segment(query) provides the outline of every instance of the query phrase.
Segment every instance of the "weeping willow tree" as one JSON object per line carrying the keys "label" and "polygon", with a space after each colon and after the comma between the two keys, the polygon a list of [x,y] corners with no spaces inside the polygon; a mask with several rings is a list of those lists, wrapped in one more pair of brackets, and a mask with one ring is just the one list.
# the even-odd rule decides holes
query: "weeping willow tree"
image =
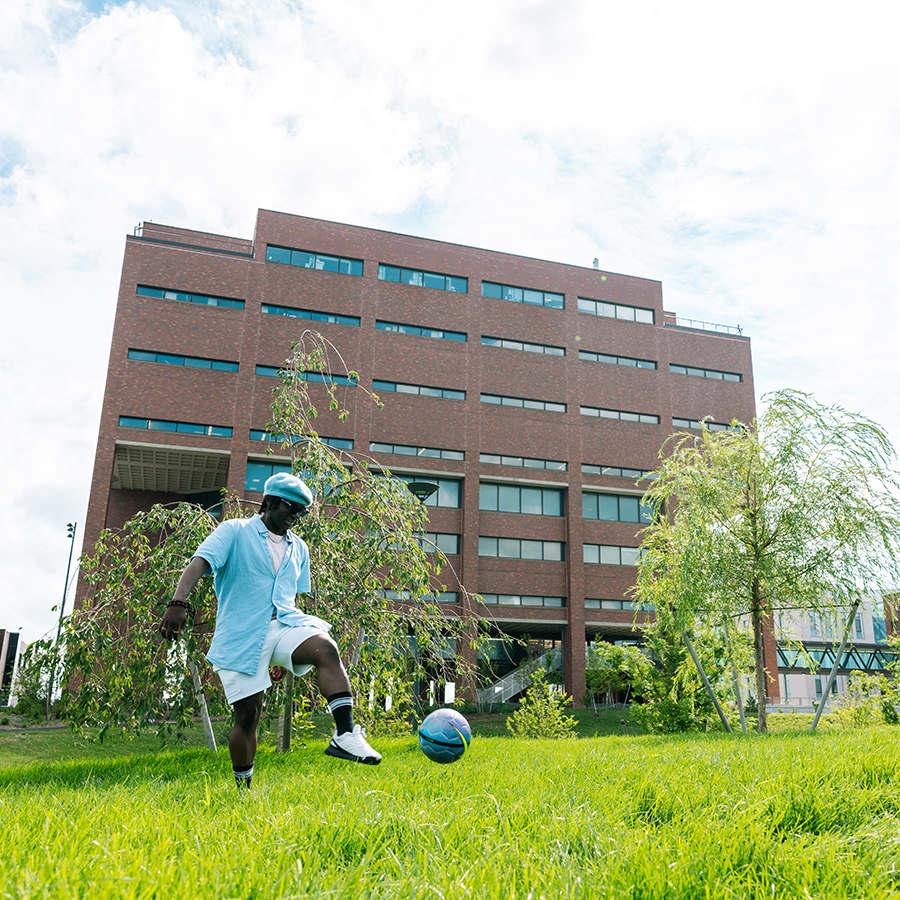
{"label": "weeping willow tree", "polygon": [[786,389],[766,396],[762,417],[747,426],[734,422],[730,430],[673,435],[661,450],[658,476],[643,498],[653,511],[654,523],[644,530],[636,593],[642,603],[653,603],[669,627],[687,634],[698,620],[710,625],[747,620],[752,624],[759,731],[766,731],[765,633],[774,613],[806,611],[834,621],[848,607],[853,611],[866,596],[879,598],[900,583],[900,484],[892,467],[895,455],[886,433],[871,420],[836,406],[824,406],[807,394]]}
{"label": "weeping willow tree", "polygon": [[[315,495],[312,511],[293,528],[310,546],[312,590],[302,601],[304,610],[330,622],[353,684],[359,718],[401,724],[416,702],[416,685],[424,679],[472,682],[482,627],[471,615],[469,597],[443,554],[424,535],[428,512],[404,482],[363,455],[337,450],[321,439],[315,427],[320,405],[331,422],[347,420],[352,401],[383,406],[378,397],[357,386],[358,374],[348,370],[337,351],[315,332],[304,332],[282,370],[282,383],[274,392],[271,423],[266,428],[290,459],[291,471],[308,483]],[[82,604],[65,622],[66,716],[78,730],[90,725],[138,730],[150,724],[181,733],[197,711],[190,666],[206,653],[215,627],[216,601],[211,578],[205,576],[190,595],[197,614],[183,641],[170,646],[159,635],[159,620],[181,573],[199,544],[219,522],[196,505],[181,503],[140,512],[119,531],[105,531],[82,563],[87,592]],[[213,713],[227,709],[220,686],[209,668],[201,664],[201,676]],[[231,495],[223,503],[224,518],[246,516],[256,511]],[[456,592],[456,603],[438,602],[440,592]],[[384,698],[392,697],[392,708],[386,716]]]}

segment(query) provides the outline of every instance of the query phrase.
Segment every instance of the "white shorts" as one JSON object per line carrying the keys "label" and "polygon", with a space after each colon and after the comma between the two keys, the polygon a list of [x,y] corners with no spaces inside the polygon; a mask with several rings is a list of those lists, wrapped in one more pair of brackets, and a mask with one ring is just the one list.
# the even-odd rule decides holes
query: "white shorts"
{"label": "white shorts", "polygon": [[302,626],[287,626],[273,618],[268,627],[256,673],[252,675],[227,669],[216,670],[224,688],[227,700],[230,704],[268,689],[272,683],[269,673],[270,666],[282,666],[298,677],[306,673],[313,667],[308,664],[294,664],[291,658],[293,651],[312,636],[327,634],[327,630],[312,625]]}

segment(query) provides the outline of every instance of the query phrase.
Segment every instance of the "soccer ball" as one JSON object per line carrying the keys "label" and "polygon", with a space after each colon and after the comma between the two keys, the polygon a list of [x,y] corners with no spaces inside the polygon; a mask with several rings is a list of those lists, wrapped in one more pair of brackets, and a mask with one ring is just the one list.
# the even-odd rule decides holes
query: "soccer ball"
{"label": "soccer ball", "polygon": [[433,761],[440,763],[451,763],[459,759],[465,753],[472,739],[471,729],[467,721],[458,711],[448,708],[443,708],[433,712],[426,717],[419,727],[418,733],[419,745],[425,755]]}

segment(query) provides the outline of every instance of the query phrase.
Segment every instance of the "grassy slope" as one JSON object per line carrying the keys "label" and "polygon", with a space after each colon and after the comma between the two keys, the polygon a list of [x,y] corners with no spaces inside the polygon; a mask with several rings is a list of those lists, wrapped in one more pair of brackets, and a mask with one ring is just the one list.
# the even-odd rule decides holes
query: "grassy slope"
{"label": "grassy slope", "polygon": [[451,767],[428,763],[410,737],[376,741],[386,756],[381,767],[352,766],[323,756],[320,738],[286,756],[262,749],[252,793],[241,797],[230,782],[227,754],[189,749],[105,758],[89,757],[0,769],[0,832],[3,836],[0,897],[383,897],[388,898],[689,897],[888,897],[900,894],[900,763],[896,728],[742,737],[709,734],[679,737],[611,736],[569,741],[526,741],[490,735],[475,722],[476,738],[467,757]]}

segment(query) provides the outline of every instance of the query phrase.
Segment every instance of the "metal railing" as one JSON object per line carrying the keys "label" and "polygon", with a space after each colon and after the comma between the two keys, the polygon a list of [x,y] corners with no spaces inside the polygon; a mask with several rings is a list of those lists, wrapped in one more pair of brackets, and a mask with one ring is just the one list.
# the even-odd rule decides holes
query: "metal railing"
{"label": "metal railing", "polygon": [[664,321],[664,325],[671,327],[680,327],[713,332],[715,333],[741,335],[742,333],[742,327],[738,325],[736,326],[725,325],[678,317],[673,317]]}
{"label": "metal railing", "polygon": [[562,647],[557,647],[547,651],[525,664],[519,667],[483,690],[478,691],[478,705],[489,708],[497,703],[505,703],[511,698],[529,686],[533,672],[539,668],[543,668],[548,671],[558,669],[562,661]]}

